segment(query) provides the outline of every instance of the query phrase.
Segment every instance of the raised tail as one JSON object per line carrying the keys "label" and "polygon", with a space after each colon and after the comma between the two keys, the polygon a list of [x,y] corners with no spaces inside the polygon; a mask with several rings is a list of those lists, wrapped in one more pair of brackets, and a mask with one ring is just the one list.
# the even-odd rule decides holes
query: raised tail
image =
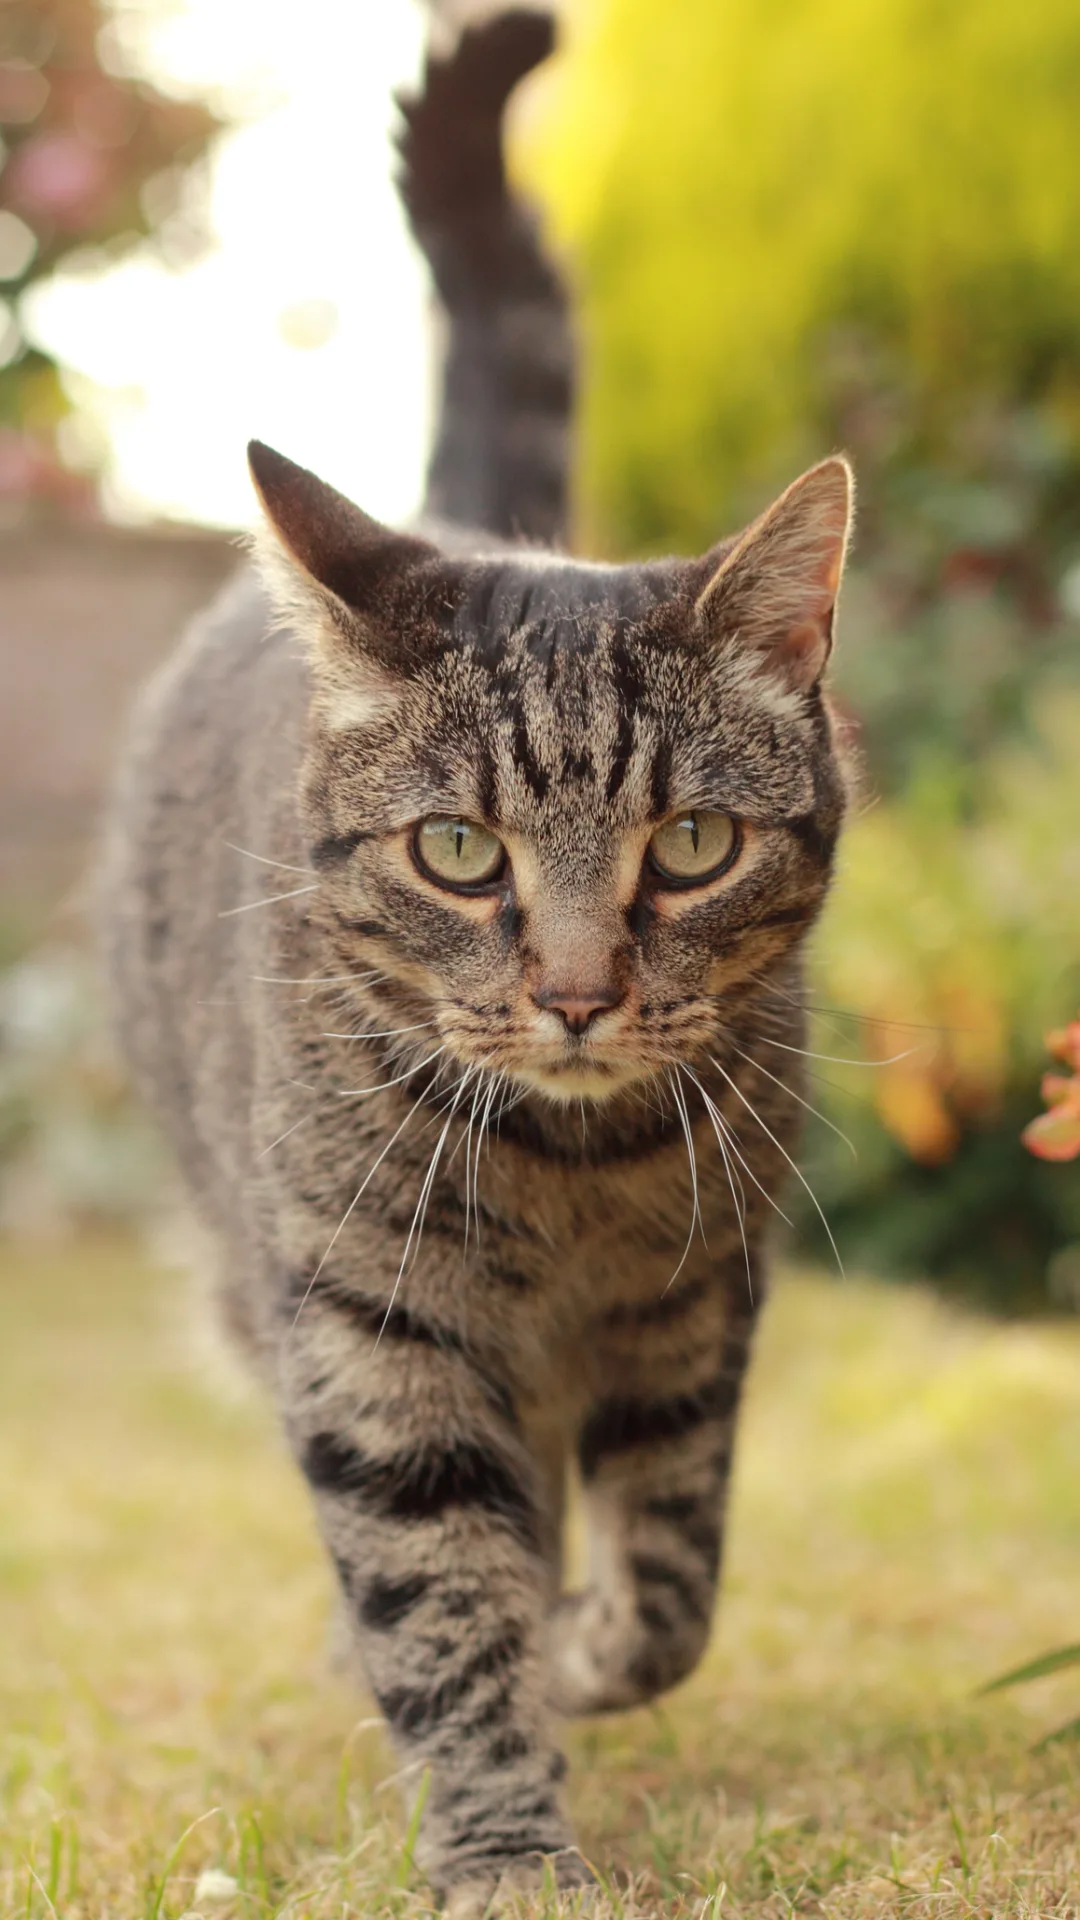
{"label": "raised tail", "polygon": [[416,238],[426,255],[449,322],[440,418],[427,481],[426,512],[506,537],[557,545],[566,536],[569,430],[575,371],[566,297],[559,275],[544,254],[533,217],[508,191],[502,149],[502,111],[516,83],[551,52],[554,26],[549,14],[513,9],[463,32],[449,57],[428,56],[421,94],[402,100],[400,191]]}

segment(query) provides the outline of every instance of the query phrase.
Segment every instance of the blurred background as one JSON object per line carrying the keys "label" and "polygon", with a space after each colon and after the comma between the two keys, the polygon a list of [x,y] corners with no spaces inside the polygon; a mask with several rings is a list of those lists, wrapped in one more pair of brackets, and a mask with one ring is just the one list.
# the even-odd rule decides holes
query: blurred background
{"label": "blurred background", "polygon": [[[513,160],[574,286],[583,365],[576,544],[609,557],[702,548],[753,513],[803,465],[841,445],[854,456],[862,493],[858,540],[841,623],[836,690],[864,757],[863,791],[816,951],[813,1101],[834,1128],[812,1121],[804,1164],[848,1266],[891,1278],[914,1276],[1007,1313],[1074,1312],[1080,1303],[1080,1177],[1025,1153],[1018,1135],[1038,1107],[1046,1028],[1064,1024],[1080,1001],[1080,15],[1062,0],[669,0],[570,0],[562,52],[517,101]],[[12,1234],[74,1232],[151,1215],[159,1188],[151,1147],[107,1061],[78,905],[101,796],[132,688],[237,560],[233,539],[252,517],[242,448],[252,433],[280,446],[387,519],[408,514],[420,497],[436,357],[425,281],[390,186],[391,91],[417,73],[424,21],[406,0],[309,0],[304,9],[239,0],[1,0],[0,32],[0,1225]],[[798,1219],[803,1253],[829,1257],[809,1201]]]}
{"label": "blurred background", "polygon": [[[1040,1108],[1047,1028],[1065,1028],[1080,1004],[1080,7],[1050,0],[567,0],[562,52],[515,101],[511,159],[574,289],[582,362],[575,542],[604,556],[701,549],[748,518],[803,466],[842,445],[855,457],[862,501],[833,683],[865,770],[831,902],[814,942],[811,1117],[802,1161],[848,1271],[845,1285],[809,1197],[794,1187],[796,1243],[779,1267],[741,1422],[722,1603],[707,1662],[663,1707],[573,1732],[571,1790],[586,1856],[634,1887],[599,1916],[947,1920],[1077,1912],[1080,1170],[1027,1152],[1020,1135]],[[377,1718],[324,1661],[332,1578],[280,1432],[194,1333],[188,1290],[175,1281],[166,1170],[108,1055],[84,909],[100,807],[133,690],[232,568],[252,510],[243,446],[258,434],[390,520],[420,501],[439,333],[392,191],[391,92],[418,73],[425,21],[406,0],[0,0],[0,1911],[33,1919],[416,1920],[426,1911]],[[982,1683],[1068,1642],[1031,1686],[975,1698]]]}

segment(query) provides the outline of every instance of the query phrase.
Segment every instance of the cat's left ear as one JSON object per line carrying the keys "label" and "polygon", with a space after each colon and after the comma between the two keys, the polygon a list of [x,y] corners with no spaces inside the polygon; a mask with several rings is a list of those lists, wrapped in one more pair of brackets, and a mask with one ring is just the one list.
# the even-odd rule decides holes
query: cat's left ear
{"label": "cat's left ear", "polygon": [[695,615],[708,635],[757,652],[768,670],[792,691],[808,691],[820,681],[831,651],[836,606],[853,519],[854,483],[852,471],[846,459],[836,455],[805,472],[742,534],[712,569],[695,603]]}
{"label": "cat's left ear", "polygon": [[268,523],[267,534],[255,549],[272,597],[309,640],[316,657],[373,661],[394,672],[408,671],[420,636],[420,617],[426,598],[449,593],[449,570],[443,555],[430,542],[384,527],[322,479],[259,441],[251,442],[247,451],[252,477]]}

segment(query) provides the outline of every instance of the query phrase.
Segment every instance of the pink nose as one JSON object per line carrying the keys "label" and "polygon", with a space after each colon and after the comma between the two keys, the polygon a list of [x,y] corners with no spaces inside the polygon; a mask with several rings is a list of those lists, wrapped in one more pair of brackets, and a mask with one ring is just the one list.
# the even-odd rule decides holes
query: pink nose
{"label": "pink nose", "polygon": [[557,1013],[562,1019],[569,1033],[579,1036],[585,1033],[594,1019],[602,1013],[619,1005],[625,995],[615,988],[584,989],[564,992],[556,988],[535,991],[533,998],[538,1007]]}

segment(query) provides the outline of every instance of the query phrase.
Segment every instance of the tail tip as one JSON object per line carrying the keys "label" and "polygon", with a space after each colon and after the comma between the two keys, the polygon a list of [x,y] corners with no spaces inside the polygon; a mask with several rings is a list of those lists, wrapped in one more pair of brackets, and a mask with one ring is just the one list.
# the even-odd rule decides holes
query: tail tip
{"label": "tail tip", "polygon": [[495,5],[486,0],[429,0],[428,9],[431,19],[428,65],[473,70],[483,66],[489,77],[492,105],[504,102],[515,84],[552,53],[558,35],[554,7],[539,0],[537,4]]}
{"label": "tail tip", "polygon": [[500,196],[505,191],[501,152],[501,120],[506,103],[517,84],[552,53],[556,39],[556,22],[551,10],[518,6],[464,25],[454,45],[445,53],[429,51],[419,92],[399,94],[397,102],[402,120],[397,142],[402,162],[399,184],[406,205],[415,220],[462,202]]}

